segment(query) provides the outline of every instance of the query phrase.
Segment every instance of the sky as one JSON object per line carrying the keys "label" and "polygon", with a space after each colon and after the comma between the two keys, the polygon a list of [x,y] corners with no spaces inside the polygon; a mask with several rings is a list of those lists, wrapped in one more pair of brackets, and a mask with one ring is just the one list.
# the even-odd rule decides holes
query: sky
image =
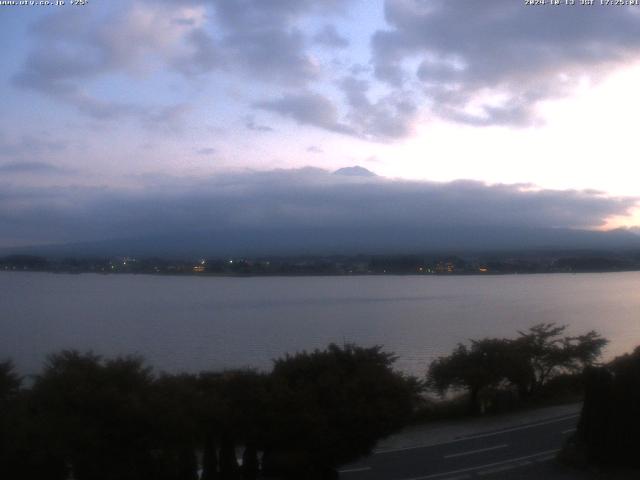
{"label": "sky", "polygon": [[[225,225],[225,230],[271,225],[326,228],[369,221],[373,225],[438,225],[602,229],[640,226],[636,167],[640,72],[640,7],[604,5],[527,5],[517,0],[190,0],[88,0],[86,5],[0,5],[0,42],[4,47],[0,63],[0,247],[101,240],[205,229],[206,225]],[[333,170],[360,165],[376,175],[332,175]]]}

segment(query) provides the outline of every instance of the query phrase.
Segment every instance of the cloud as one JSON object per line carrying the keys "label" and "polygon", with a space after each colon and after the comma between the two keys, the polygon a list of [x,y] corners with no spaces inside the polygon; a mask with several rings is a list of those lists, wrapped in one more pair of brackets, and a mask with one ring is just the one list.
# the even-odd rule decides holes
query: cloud
{"label": "cloud", "polygon": [[324,150],[320,147],[314,145],[310,145],[312,146],[307,147],[306,151],[312,153],[324,153]]}
{"label": "cloud", "polygon": [[335,26],[330,24],[326,25],[313,36],[313,40],[317,43],[328,47],[337,48],[345,48],[349,46],[349,42],[347,38],[339,34]]}
{"label": "cloud", "polygon": [[385,140],[401,138],[410,134],[418,109],[410,93],[399,91],[380,97],[377,101],[373,102],[369,99],[367,94],[370,87],[369,82],[352,77],[347,77],[341,81],[340,86],[346,97],[347,104],[351,107],[347,117],[350,125],[365,138],[375,140]]}
{"label": "cloud", "polygon": [[278,99],[268,101],[258,102],[254,106],[261,109],[274,112],[287,117],[291,118],[301,125],[310,125],[338,133],[353,134],[354,132],[350,127],[344,124],[340,123],[337,107],[326,97],[316,93],[310,92],[304,92],[297,94],[288,94],[284,95]]}
{"label": "cloud", "polygon": [[[89,12],[54,12],[32,25],[31,33],[33,41],[22,67],[12,78],[14,86],[43,93],[71,106],[84,115],[102,121],[132,118],[143,124],[159,124],[164,112],[188,111],[187,104],[144,104],[113,92],[108,96],[98,93],[94,82],[124,75],[141,82],[152,79],[159,73],[172,72],[189,81],[210,74],[250,76],[251,80],[275,84],[281,87],[302,87],[320,78],[321,68],[318,62],[306,49],[312,40],[303,29],[305,20],[309,15],[335,15],[343,13],[350,1],[268,0],[208,1],[190,0],[167,8],[168,2],[120,2],[116,0],[112,8],[96,9]],[[327,26],[319,40],[340,42],[340,38],[331,26]],[[264,132],[268,127],[253,125]],[[176,123],[174,115],[167,121]]]}
{"label": "cloud", "polygon": [[234,66],[241,68],[253,75],[259,75],[260,80],[274,82],[279,85],[304,86],[320,77],[320,67],[307,50],[308,37],[299,25],[302,19],[311,15],[334,15],[345,11],[351,1],[325,0],[321,2],[309,0],[239,0],[230,2],[225,0],[215,0],[214,5],[218,26],[224,31],[223,42],[229,56],[233,58]]}
{"label": "cloud", "polygon": [[54,174],[63,174],[71,172],[67,169],[45,162],[10,162],[8,163],[0,164],[0,173],[7,174],[43,174],[47,175]]}
{"label": "cloud", "polygon": [[17,157],[23,158],[56,153],[62,151],[68,147],[66,143],[62,141],[49,139],[38,136],[28,135],[24,135],[17,138],[8,138],[0,132],[0,156],[10,157],[14,158]]}
{"label": "cloud", "polygon": [[[362,32],[338,31],[335,21],[351,9],[352,0],[187,0],[176,3],[165,0],[130,2],[115,0],[108,7],[86,11],[53,12],[33,24],[28,53],[21,68],[13,78],[14,86],[43,93],[98,121],[132,119],[144,126],[173,132],[190,110],[188,100],[161,100],[168,94],[161,90],[171,80],[172,95],[196,95],[183,93],[214,79],[244,91],[239,97],[265,98],[257,106],[307,125],[372,141],[391,141],[409,136],[419,118],[430,116],[475,125],[529,125],[537,121],[536,106],[543,100],[567,94],[583,79],[596,81],[614,69],[640,58],[640,48],[635,41],[640,30],[640,16],[628,8],[580,7],[528,8],[511,0],[497,0],[479,8],[473,0],[383,0],[386,27],[371,36],[371,58],[350,58],[361,53]],[[117,92],[110,80],[134,79],[133,88],[150,88],[138,97],[135,91]],[[246,121],[248,130],[265,131],[272,127]],[[344,49],[339,56],[327,54]],[[305,105],[311,109],[307,114],[301,110]]]}
{"label": "cloud", "polygon": [[205,19],[205,10],[182,6],[168,10],[148,2],[142,2],[121,8],[101,9],[92,14],[76,12],[55,13],[45,17],[34,25],[31,32],[38,40],[48,42],[47,49],[40,48],[41,43],[29,53],[23,72],[23,78],[39,83],[44,80],[51,81],[53,88],[69,88],[64,82],[115,72],[123,72],[134,76],[143,75],[168,66],[180,60],[189,59],[196,63],[202,63],[199,57],[208,37],[202,30]]}
{"label": "cloud", "polygon": [[335,175],[325,170],[305,169],[220,174],[209,178],[169,179],[132,190],[81,187],[28,189],[5,184],[0,189],[0,232],[10,233],[24,244],[33,243],[132,238],[148,238],[142,244],[151,249],[165,238],[174,238],[174,247],[194,245],[220,252],[235,248],[254,252],[279,251],[370,251],[465,247],[470,248],[545,246],[558,241],[559,232],[603,226],[609,217],[628,214],[638,201],[634,198],[609,196],[598,192],[536,189],[526,185],[489,185],[475,181],[436,182],[393,180],[382,177]]}
{"label": "cloud", "polygon": [[187,76],[199,75],[208,73],[226,65],[227,60],[223,51],[216,43],[212,36],[207,33],[203,28],[197,28],[190,31],[186,36],[186,41],[191,50],[189,54],[178,56],[172,60],[171,65],[180,72]]}
{"label": "cloud", "polygon": [[398,92],[380,97],[374,102],[368,98],[369,82],[352,77],[348,77],[339,82],[346,99],[345,115],[341,115],[337,104],[328,97],[309,91],[284,95],[277,99],[255,103],[253,107],[273,112],[292,119],[302,125],[309,125],[330,131],[369,140],[380,141],[394,140],[406,136],[410,133],[417,114],[417,107],[408,94]]}
{"label": "cloud", "polygon": [[244,117],[246,128],[253,131],[264,132],[270,132],[275,130],[272,127],[256,123],[254,117],[250,115]]}
{"label": "cloud", "polygon": [[372,39],[373,57],[376,77],[394,87],[417,84],[432,112],[438,116],[460,122],[481,125],[505,124],[520,125],[534,123],[536,104],[543,100],[570,93],[580,79],[589,78],[596,81],[603,75],[624,64],[640,58],[640,48],[635,40],[640,32],[640,17],[626,8],[607,8],[600,5],[550,8],[527,7],[510,0],[499,0],[479,5],[473,0],[450,1],[446,0],[385,0],[385,17],[390,28],[376,32]]}
{"label": "cloud", "polygon": [[155,132],[159,131],[166,134],[172,134],[181,132],[184,128],[184,119],[192,109],[192,106],[186,103],[178,104],[160,107],[147,108],[142,118],[142,125],[146,128]]}
{"label": "cloud", "polygon": [[236,0],[232,2],[225,0],[214,0],[213,2],[217,17],[224,26],[235,31],[255,31],[268,28],[284,29],[304,17],[310,15],[318,15],[326,18],[344,13],[353,0]]}
{"label": "cloud", "polygon": [[262,79],[286,85],[301,86],[319,77],[319,69],[311,57],[304,52],[304,35],[300,30],[292,29],[285,31],[268,28],[252,31],[235,32],[226,37],[225,43],[228,53],[234,56],[238,65]]}
{"label": "cloud", "polygon": [[156,125],[162,122],[162,114],[169,113],[168,122],[175,123],[177,110],[187,111],[183,104],[165,105],[147,105],[110,98],[101,98],[91,93],[90,87],[84,86],[93,80],[117,74],[124,74],[137,79],[143,78],[161,69],[173,69],[187,75],[209,70],[218,64],[214,46],[208,44],[208,36],[200,29],[204,12],[182,7],[172,9],[169,15],[164,9],[142,3],[118,9],[102,9],[95,13],[75,12],[54,13],[45,17],[34,25],[31,32],[34,39],[34,45],[28,54],[22,69],[11,79],[16,87],[31,89],[53,97],[76,108],[80,112],[97,120],[108,120],[133,117],[144,123]]}
{"label": "cloud", "polygon": [[206,148],[202,148],[197,150],[196,153],[199,155],[205,156],[209,156],[217,152],[215,148],[207,147]]}

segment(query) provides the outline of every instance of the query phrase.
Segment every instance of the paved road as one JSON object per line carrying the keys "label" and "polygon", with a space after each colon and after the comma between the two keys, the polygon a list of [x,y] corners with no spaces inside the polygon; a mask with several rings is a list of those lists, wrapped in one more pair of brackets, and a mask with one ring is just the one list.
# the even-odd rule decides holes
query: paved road
{"label": "paved road", "polygon": [[506,478],[515,477],[516,471],[525,467],[529,470],[538,468],[553,459],[567,437],[575,428],[578,418],[578,414],[572,414],[527,424],[461,438],[449,442],[426,446],[380,451],[356,463],[343,467],[340,471],[341,480],[462,480],[478,478]]}

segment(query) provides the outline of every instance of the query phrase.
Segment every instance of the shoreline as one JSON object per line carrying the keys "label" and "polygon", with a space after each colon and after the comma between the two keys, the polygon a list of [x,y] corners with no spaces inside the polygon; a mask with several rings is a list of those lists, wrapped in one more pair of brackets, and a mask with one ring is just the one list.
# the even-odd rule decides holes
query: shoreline
{"label": "shoreline", "polygon": [[105,276],[132,275],[157,276],[180,277],[221,278],[263,278],[280,277],[284,278],[297,277],[434,277],[438,278],[457,277],[489,277],[551,275],[569,275],[625,273],[635,273],[640,272],[640,268],[629,270],[602,270],[569,272],[563,271],[517,272],[473,272],[425,273],[376,273],[372,272],[362,273],[267,273],[260,274],[256,273],[220,273],[162,272],[118,272],[102,271],[38,270],[10,269],[0,269],[1,273],[47,273],[63,275],[69,275],[92,274]]}

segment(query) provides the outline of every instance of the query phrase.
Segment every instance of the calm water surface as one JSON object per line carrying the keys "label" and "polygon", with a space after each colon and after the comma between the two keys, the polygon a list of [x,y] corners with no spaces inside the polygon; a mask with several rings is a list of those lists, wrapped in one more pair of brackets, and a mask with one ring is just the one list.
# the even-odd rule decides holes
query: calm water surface
{"label": "calm water surface", "polygon": [[138,353],[159,369],[169,371],[231,368],[245,366],[269,369],[271,360],[287,352],[323,347],[330,342],[353,342],[365,346],[380,344],[399,355],[397,368],[421,375],[434,357],[449,352],[459,341],[486,336],[515,336],[519,330],[540,322],[556,322],[569,325],[570,333],[580,334],[594,328],[612,341],[606,352],[608,357],[628,351],[640,343],[640,273],[428,277],[410,276],[227,278],[131,275],[57,274],[0,272],[0,358],[11,356],[24,374],[38,371],[46,354],[65,348],[89,350],[106,355]]}

